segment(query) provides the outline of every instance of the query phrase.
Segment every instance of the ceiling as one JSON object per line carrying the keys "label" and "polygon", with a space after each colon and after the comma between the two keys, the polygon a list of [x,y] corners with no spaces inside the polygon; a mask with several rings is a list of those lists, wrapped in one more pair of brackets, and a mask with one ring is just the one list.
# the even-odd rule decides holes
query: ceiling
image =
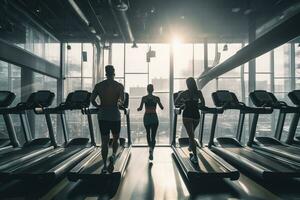
{"label": "ceiling", "polygon": [[[2,0],[6,6],[2,7],[9,16],[13,17],[14,13],[8,8],[13,7],[33,18],[39,24],[45,29],[62,41],[71,42],[76,42],[93,41],[101,39],[101,41],[122,42],[122,41],[131,42],[167,42],[175,35],[180,36],[185,42],[193,42],[207,40],[212,42],[217,41],[245,41],[248,37],[248,25],[249,19],[255,19],[257,28],[276,16],[281,15],[286,9],[299,4],[299,0],[6,0]],[[123,5],[127,5],[128,9],[116,9],[123,1]]]}

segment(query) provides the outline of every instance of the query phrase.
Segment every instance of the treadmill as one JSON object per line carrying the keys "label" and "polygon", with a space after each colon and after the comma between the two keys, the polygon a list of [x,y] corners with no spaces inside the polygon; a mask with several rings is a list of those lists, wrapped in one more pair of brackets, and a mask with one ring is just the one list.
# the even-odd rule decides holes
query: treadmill
{"label": "treadmill", "polygon": [[300,90],[294,90],[290,92],[289,91],[288,96],[293,103],[294,104],[297,106],[294,110],[295,110],[289,129],[288,136],[286,142],[286,144],[298,147],[300,148],[300,136],[294,136],[296,135],[297,127],[299,122],[300,116]]}
{"label": "treadmill", "polygon": [[[232,92],[225,90],[220,90],[213,93],[212,94],[213,101],[216,106],[222,108],[226,110],[232,109],[239,110],[239,118],[236,136],[235,138],[231,137],[222,137],[214,138],[215,132],[215,128],[212,129],[208,146],[211,150],[236,167],[243,172],[248,173],[259,179],[270,181],[277,181],[283,179],[296,178],[300,178],[300,166],[294,163],[289,163],[284,160],[280,157],[274,155],[270,156],[262,154],[252,147],[241,145],[241,138],[243,130],[244,119],[246,114],[269,114],[273,112],[272,108],[256,108],[247,106],[243,103],[238,101],[236,95]],[[217,118],[219,114],[214,114],[214,118],[212,126],[216,127]]]}
{"label": "treadmill", "polygon": [[0,91],[0,113],[3,117],[5,125],[7,130],[8,136],[10,138],[6,139],[0,139],[0,152],[3,153],[8,151],[12,148],[15,148],[20,147],[20,144],[16,136],[15,130],[13,125],[12,124],[10,114],[9,114],[6,112],[2,112],[2,109],[6,110],[5,109],[12,104],[16,96],[15,95],[15,94],[9,91]]}
{"label": "treadmill", "polygon": [[[94,151],[77,165],[68,173],[68,179],[74,182],[80,180],[91,182],[96,184],[103,181],[105,182],[108,180],[113,180],[119,185],[122,176],[123,176],[131,154],[131,141],[130,118],[130,110],[128,109],[129,101],[129,94],[125,92],[124,105],[118,108],[123,111],[125,116],[127,129],[127,139],[120,137],[120,144],[119,149],[117,153],[117,158],[115,162],[114,169],[113,173],[101,173],[103,166],[102,158],[101,153],[101,147],[97,147]],[[87,110],[86,114],[96,114],[99,112],[97,108],[92,108]],[[91,125],[90,130],[94,127]]]}
{"label": "treadmill", "polygon": [[[214,181],[219,181],[224,179],[237,180],[239,177],[239,172],[233,167],[221,158],[215,154],[208,148],[203,146],[202,142],[203,132],[204,118],[203,114],[200,120],[199,137],[197,144],[198,164],[193,164],[190,160],[190,153],[188,149],[189,145],[189,140],[187,137],[183,137],[177,138],[177,118],[182,112],[184,105],[174,105],[173,131],[172,143],[171,146],[173,150],[173,156],[179,165],[178,166],[184,176],[184,180],[186,180],[190,189],[192,193],[197,190],[198,184],[200,180],[202,183]],[[203,113],[212,114],[217,113],[221,113],[224,111],[221,109],[209,108],[205,106],[199,106],[199,110]],[[173,94],[174,103],[180,92],[179,92]]]}
{"label": "treadmill", "polygon": [[42,155],[46,155],[52,151],[57,145],[55,141],[55,136],[49,131],[49,138],[40,138],[32,139],[32,135],[30,129],[27,115],[27,111],[35,109],[37,107],[41,108],[45,108],[51,105],[54,98],[54,93],[47,90],[42,90],[33,93],[30,95],[26,102],[22,102],[18,104],[14,107],[8,108],[2,108],[0,113],[9,114],[18,114],[20,117],[21,123],[23,130],[25,138],[25,144],[21,147],[12,148],[8,151],[0,154],[0,172],[13,166],[21,163],[26,162],[38,156]]}
{"label": "treadmill", "polygon": [[270,107],[274,109],[278,109],[280,111],[274,137],[263,136],[255,137],[257,124],[258,123],[259,113],[255,113],[253,117],[252,126],[251,125],[249,140],[247,145],[254,148],[259,150],[265,152],[282,157],[288,160],[300,163],[300,149],[296,147],[284,143],[279,140],[283,129],[286,113],[293,113],[298,110],[293,107],[288,106],[284,101],[278,101],[274,94],[263,90],[257,90],[250,93],[250,98],[254,105],[258,107]]}
{"label": "treadmill", "polygon": [[65,121],[65,110],[79,110],[83,113],[88,113],[89,126],[91,123],[91,118],[90,113],[86,111],[89,107],[90,103],[90,99],[91,93],[87,91],[83,90],[78,90],[69,94],[65,102],[60,104],[57,108],[47,108],[39,110],[36,110],[36,114],[42,114],[46,116],[47,123],[49,132],[54,135],[50,114],[59,114],[62,123],[65,142],[62,147],[58,147],[50,154],[46,156],[43,155],[24,164],[10,168],[1,172],[2,177],[9,179],[19,179],[32,181],[44,183],[49,183],[53,182],[62,177],[71,169],[78,163],[94,150],[95,142],[94,134],[92,132],[89,138],[75,138],[69,141],[67,136],[68,136],[67,129],[68,131],[67,124]]}

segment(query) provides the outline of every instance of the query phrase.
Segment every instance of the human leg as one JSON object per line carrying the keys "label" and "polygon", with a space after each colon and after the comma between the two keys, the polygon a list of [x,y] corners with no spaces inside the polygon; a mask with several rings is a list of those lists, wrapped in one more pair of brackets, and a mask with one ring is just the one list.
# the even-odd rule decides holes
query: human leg
{"label": "human leg", "polygon": [[106,172],[107,168],[107,159],[109,144],[109,130],[107,126],[107,123],[104,121],[99,120],[100,131],[101,135],[101,152],[102,158],[104,163],[103,172]]}
{"label": "human leg", "polygon": [[190,144],[189,146],[192,151],[193,155],[191,158],[191,159],[195,164],[198,160],[197,159],[196,142],[194,138],[195,137],[194,134],[194,123],[193,121],[195,120],[188,118],[183,118],[183,123],[185,127],[189,138],[189,142]]}
{"label": "human leg", "polygon": [[119,141],[120,134],[121,122],[119,121],[115,121],[110,123],[110,128],[112,132],[113,137],[112,144],[112,151],[113,149],[112,156],[110,158],[110,162],[108,168],[109,172],[113,172],[115,160],[116,160],[116,155],[118,150],[119,144],[118,139]]}

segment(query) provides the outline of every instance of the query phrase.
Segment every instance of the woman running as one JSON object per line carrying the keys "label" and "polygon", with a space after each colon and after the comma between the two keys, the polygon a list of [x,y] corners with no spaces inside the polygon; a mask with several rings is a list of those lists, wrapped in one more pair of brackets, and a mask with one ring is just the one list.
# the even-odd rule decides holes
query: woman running
{"label": "woman running", "polygon": [[204,105],[205,103],[204,99],[202,95],[201,91],[199,91],[197,87],[195,79],[191,77],[186,80],[186,84],[188,89],[180,93],[175,101],[175,104],[183,104],[184,108],[182,117],[184,126],[187,132],[189,139],[189,150],[193,153],[190,159],[192,163],[197,164],[198,162],[196,147],[196,142],[194,139],[195,137],[194,132],[199,123],[200,120],[199,105]]}
{"label": "woman running", "polygon": [[153,160],[153,152],[155,145],[156,141],[155,139],[159,123],[158,117],[156,111],[156,109],[157,103],[162,110],[164,109],[164,108],[160,101],[159,97],[153,95],[153,93],[154,89],[152,84],[148,84],[147,89],[148,95],[144,96],[141,101],[139,108],[137,108],[137,111],[141,111],[143,108],[144,103],[145,105],[145,112],[143,120],[147,135],[147,141],[149,148],[149,160]]}

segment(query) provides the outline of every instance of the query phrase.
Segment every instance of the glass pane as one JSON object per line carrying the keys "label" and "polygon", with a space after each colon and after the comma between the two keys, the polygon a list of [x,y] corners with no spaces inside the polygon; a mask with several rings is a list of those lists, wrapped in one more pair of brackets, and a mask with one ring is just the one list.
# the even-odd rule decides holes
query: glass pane
{"label": "glass pane", "polygon": [[83,72],[82,76],[85,77],[92,77],[93,73],[93,45],[88,43],[84,43],[82,47],[83,48],[82,51],[87,53],[87,61],[83,61],[82,64],[82,74]]}
{"label": "glass pane", "polygon": [[[228,44],[223,43],[219,43],[218,46],[218,50],[221,54],[220,61],[221,64],[223,62],[233,55],[239,50],[241,49],[242,45],[241,43],[226,43]],[[227,50],[224,50],[224,45],[227,45]]]}
{"label": "glass pane", "polygon": [[272,130],[271,126],[272,128],[272,115],[261,115],[258,122],[256,131],[257,131],[256,137],[257,136],[268,136],[272,137],[273,135]]}
{"label": "glass pane", "polygon": [[209,106],[214,106],[214,104],[211,97],[211,94],[217,90],[216,85],[216,80],[214,79],[215,80],[211,80],[202,90],[203,95],[205,100],[206,105]]}
{"label": "glass pane", "polygon": [[91,78],[83,78],[83,84],[82,89],[85,90],[92,92],[93,88],[92,82],[93,84],[93,79]]}
{"label": "glass pane", "polygon": [[151,49],[156,52],[156,57],[152,58],[149,64],[149,80],[154,86],[155,91],[164,92],[168,92],[169,90],[169,78],[170,58],[170,49],[169,45],[163,44],[151,44]]}
{"label": "glass pane", "polygon": [[108,60],[109,62],[109,50],[108,49],[104,49],[104,59],[103,57],[104,61],[104,66],[108,65],[109,64]]}
{"label": "glass pane", "polygon": [[199,77],[204,70],[204,45],[202,44],[194,44],[194,77]]}
{"label": "glass pane", "polygon": [[[34,86],[33,84],[34,91],[43,90],[49,90],[55,93],[55,96],[57,93],[57,80],[53,78],[43,75],[36,73],[34,73]],[[34,138],[40,138],[49,137],[49,134],[48,129],[44,115],[38,115],[40,116],[35,115],[35,123]],[[51,118],[53,123],[52,123],[54,131],[55,131],[57,127],[56,120],[57,115],[52,115]],[[56,96],[55,97],[51,106],[51,107],[55,107],[57,104]]]}
{"label": "glass pane", "polygon": [[149,49],[148,44],[137,44],[138,48],[131,48],[132,44],[126,44],[126,67],[126,73],[147,73],[148,71],[148,65],[146,61],[146,53],[147,53]]}
{"label": "glass pane", "polygon": [[261,57],[256,58],[256,72],[270,72],[270,53],[266,53],[260,56]]}
{"label": "glass pane", "polygon": [[265,90],[270,91],[271,89],[270,74],[256,74],[256,90]]}
{"label": "glass pane", "polygon": [[174,78],[182,78],[193,77],[193,45],[191,44],[179,44],[173,46],[174,52]]}
{"label": "glass pane", "polygon": [[236,137],[237,127],[238,127],[239,111],[237,110],[225,110],[223,114],[218,117],[218,120],[216,130],[216,137]]}
{"label": "glass pane", "polygon": [[71,111],[67,111],[66,114],[66,119],[68,127],[69,134],[69,138],[71,139],[81,137],[89,137],[90,132],[89,132],[87,116],[82,114],[80,110],[73,110]]}
{"label": "glass pane", "polygon": [[76,90],[80,90],[81,88],[81,78],[66,78],[68,79],[64,80],[64,98],[66,98],[69,93],[74,91]]}
{"label": "glass pane", "polygon": [[66,49],[66,76],[69,77],[81,77],[81,49],[81,43],[69,43],[71,44],[67,44],[72,48],[70,49]]}
{"label": "glass pane", "polygon": [[288,78],[275,78],[274,80],[275,88],[275,92],[287,92],[291,91],[291,83],[292,79]]}
{"label": "glass pane", "polygon": [[216,54],[216,49],[217,45],[215,44],[210,44],[212,43],[208,44],[208,67],[212,67],[213,66]]}
{"label": "glass pane", "polygon": [[186,84],[186,80],[184,79],[174,79],[174,92],[183,91],[181,90],[186,90],[187,88]]}
{"label": "glass pane", "polygon": [[115,71],[116,77],[124,77],[124,45],[125,44],[121,43],[114,44],[116,43],[112,44],[112,64],[115,68]]}
{"label": "glass pane", "polygon": [[139,97],[143,96],[147,94],[146,88],[148,83],[148,76],[143,74],[126,74],[125,79],[125,91],[129,92],[130,97]]}
{"label": "glass pane", "polygon": [[300,77],[300,49],[299,47],[300,43],[296,43],[295,46],[295,55],[296,53],[295,57],[296,67],[295,65],[296,69],[296,77]]}
{"label": "glass pane", "polygon": [[137,97],[139,98],[130,98],[130,102],[129,100],[131,111],[130,115],[131,125],[131,132],[132,140],[134,144],[147,144],[146,136],[146,132],[143,123],[143,112],[138,112],[137,109],[139,107],[141,99],[141,97]]}
{"label": "glass pane", "polygon": [[162,111],[158,106],[157,108],[157,112],[159,120],[159,125],[156,140],[157,144],[169,144],[170,130],[170,126],[169,107],[169,93],[155,93],[154,95],[158,96],[160,98],[161,102],[164,107],[164,108]]}
{"label": "glass pane", "polygon": [[242,99],[241,83],[241,79],[239,78],[219,78],[218,81],[218,90],[228,90],[235,93],[239,100]]}
{"label": "glass pane", "polygon": [[277,77],[289,77],[291,76],[290,69],[291,71],[290,62],[290,44],[285,44],[279,47],[274,50],[274,76]]}
{"label": "glass pane", "polygon": [[4,62],[5,61],[0,61],[0,90],[7,90],[9,89],[8,70],[8,63]]}

